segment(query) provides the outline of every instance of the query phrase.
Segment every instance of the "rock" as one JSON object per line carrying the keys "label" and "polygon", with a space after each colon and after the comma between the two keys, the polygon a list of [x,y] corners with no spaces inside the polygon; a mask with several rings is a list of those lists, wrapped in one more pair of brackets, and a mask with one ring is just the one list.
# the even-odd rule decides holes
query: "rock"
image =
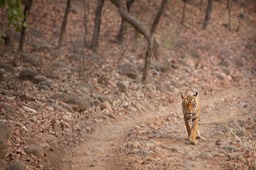
{"label": "rock", "polygon": [[2,69],[0,69],[0,82],[4,81],[4,77],[5,71]]}
{"label": "rock", "polygon": [[176,147],[169,149],[173,152],[179,153],[183,153],[184,151],[184,149],[180,147]]}
{"label": "rock", "polygon": [[251,73],[255,76],[256,76],[256,67],[252,67],[251,69]]}
{"label": "rock", "polygon": [[70,10],[72,13],[77,14],[78,13],[78,9],[74,6],[72,6]]}
{"label": "rock", "polygon": [[39,66],[40,65],[40,61],[38,60],[37,56],[36,56],[32,54],[26,53],[22,53],[20,56],[20,58],[22,62],[30,64],[34,66]]}
{"label": "rock", "polygon": [[231,152],[233,151],[234,152],[239,151],[239,148],[237,146],[228,144],[227,143],[223,143],[222,146],[222,148]]}
{"label": "rock", "polygon": [[38,144],[31,144],[26,148],[24,149],[25,153],[30,154],[32,154],[38,157],[44,157],[44,152],[42,147]]}
{"label": "rock", "polygon": [[209,160],[213,157],[211,153],[205,152],[202,153],[198,156],[203,159],[209,159]]}
{"label": "rock", "polygon": [[[230,66],[231,64],[229,60],[222,59],[218,64],[220,66],[226,67],[226,68]],[[229,51],[229,53],[230,53],[230,52]]]}
{"label": "rock", "polygon": [[107,110],[109,109],[107,109],[101,110],[104,112],[102,113],[113,119],[115,119],[116,118],[114,114],[111,112]]}
{"label": "rock", "polygon": [[168,61],[170,66],[174,69],[178,69],[180,66],[178,63],[178,61],[173,59],[169,59],[171,60],[166,60]]}
{"label": "rock", "polygon": [[[15,44],[18,40],[17,36],[18,36],[16,32],[11,29],[7,29],[1,37],[2,40],[3,38],[4,42],[4,46],[11,49],[15,48]],[[2,34],[2,31],[1,32]]]}
{"label": "rock", "polygon": [[163,93],[164,93],[172,91],[171,87],[169,86],[171,85],[165,84],[157,84],[156,87],[156,89],[162,92]]}
{"label": "rock", "polygon": [[86,83],[86,82],[80,84],[80,89],[86,92],[90,92],[95,90],[94,84],[90,82]]}
{"label": "rock", "polygon": [[37,71],[27,68],[25,68],[22,70],[21,71],[19,75],[19,79],[24,80],[33,80],[34,77],[38,74]]}
{"label": "rock", "polygon": [[46,80],[39,83],[40,86],[46,86],[50,89],[52,90],[54,88],[54,84],[50,81],[48,80]]}
{"label": "rock", "polygon": [[34,28],[31,28],[30,31],[31,35],[35,36],[33,37],[41,38],[43,35],[40,31]]}
{"label": "rock", "polygon": [[98,99],[102,102],[105,101],[109,101],[108,95],[107,97],[105,94],[104,94],[97,92],[95,92],[92,94],[94,98]]}
{"label": "rock", "polygon": [[12,117],[16,118],[17,116],[16,111],[12,105],[7,103],[0,102],[0,106],[2,110],[3,108],[4,112],[0,113],[3,114],[8,113],[8,116],[7,114],[4,116]]}
{"label": "rock", "polygon": [[69,111],[65,108],[56,103],[53,103],[51,104],[54,110],[65,112],[67,112]]}
{"label": "rock", "polygon": [[220,72],[215,72],[214,75],[220,80],[225,80],[226,79],[226,75],[224,73]]}
{"label": "rock", "polygon": [[236,135],[240,137],[242,137],[246,135],[246,130],[243,126],[243,128],[236,130]]}
{"label": "rock", "polygon": [[186,66],[188,66],[194,68],[195,67],[195,63],[194,59],[190,58],[187,58],[185,61]]}
{"label": "rock", "polygon": [[221,145],[223,143],[219,140],[218,140],[214,143],[217,145]]}
{"label": "rock", "polygon": [[198,152],[196,151],[189,151],[186,155],[185,157],[190,160],[196,160],[197,156],[198,156]]}
{"label": "rock", "polygon": [[230,127],[224,126],[221,131],[225,134],[228,135],[230,135],[232,131],[232,129]]}
{"label": "rock", "polygon": [[26,170],[26,168],[20,161],[16,161],[12,163],[5,169],[8,170]]}
{"label": "rock", "polygon": [[53,46],[45,42],[40,42],[40,43],[35,45],[34,47],[36,51],[47,51],[47,52],[53,48]]}
{"label": "rock", "polygon": [[124,64],[124,65],[119,66],[119,72],[121,75],[125,75],[129,77],[129,78],[136,79],[138,77],[137,68],[135,65],[128,64]]}
{"label": "rock", "polygon": [[165,72],[169,69],[168,68],[166,64],[164,63],[160,63],[159,61],[153,60],[151,63],[150,67],[152,67],[158,71]]}
{"label": "rock", "polygon": [[110,112],[113,112],[111,104],[107,101],[103,101],[105,102],[102,102],[101,107],[101,109],[106,109]]}
{"label": "rock", "polygon": [[7,167],[7,162],[5,160],[1,159],[0,160],[0,167],[4,169]]}
{"label": "rock", "polygon": [[44,81],[47,81],[47,78],[45,76],[41,75],[38,75],[33,78],[33,83],[37,84]]}
{"label": "rock", "polygon": [[38,90],[42,90],[49,91],[50,89],[48,86],[44,85],[38,85],[37,89],[38,87]]}
{"label": "rock", "polygon": [[89,57],[89,61],[93,62],[91,63],[97,63],[95,64],[100,65],[104,64],[104,62],[103,58],[99,55],[95,53],[92,53],[92,54],[87,57]]}
{"label": "rock", "polygon": [[91,106],[90,101],[88,98],[83,98],[72,96],[67,100],[68,105],[69,104],[72,104],[77,106],[72,108],[76,111],[77,111],[81,112],[87,109]]}
{"label": "rock", "polygon": [[239,13],[238,17],[244,19],[245,18],[245,14],[243,13]]}
{"label": "rock", "polygon": [[0,63],[0,68],[4,69],[6,72],[13,73],[15,72],[15,69],[13,68],[14,67],[8,64],[2,63],[1,65]]}
{"label": "rock", "polygon": [[72,116],[71,113],[69,114],[67,114],[62,117],[63,120],[69,122],[72,120]]}
{"label": "rock", "polygon": [[191,169],[191,167],[195,167],[197,163],[195,162],[197,161],[186,160],[185,159],[184,164],[186,168],[187,169]]}
{"label": "rock", "polygon": [[234,159],[242,158],[242,153],[240,152],[234,152],[226,154],[231,158]]}
{"label": "rock", "polygon": [[256,170],[256,159],[254,159],[254,163],[252,164],[254,164],[252,168],[252,170]]}
{"label": "rock", "polygon": [[0,158],[4,158],[6,155],[8,151],[8,141],[10,137],[10,132],[8,127],[5,123],[1,122],[0,123]]}
{"label": "rock", "polygon": [[247,62],[245,58],[241,56],[242,57],[236,58],[235,58],[234,62],[236,66],[243,67],[246,63]]}
{"label": "rock", "polygon": [[150,150],[141,149],[138,151],[136,151],[136,154],[138,154],[142,156],[147,156],[154,153],[154,152]]}
{"label": "rock", "polygon": [[116,85],[118,88],[120,92],[127,93],[128,89],[128,85],[126,83],[122,82],[117,82]]}

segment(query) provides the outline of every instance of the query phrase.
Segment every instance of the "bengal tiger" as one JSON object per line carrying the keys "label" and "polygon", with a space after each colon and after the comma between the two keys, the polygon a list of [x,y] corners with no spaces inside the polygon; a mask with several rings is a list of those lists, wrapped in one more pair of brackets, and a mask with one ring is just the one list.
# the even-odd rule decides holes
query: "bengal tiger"
{"label": "bengal tiger", "polygon": [[[182,102],[182,109],[184,117],[186,129],[187,129],[188,136],[190,144],[197,145],[197,139],[201,138],[200,133],[198,128],[200,117],[200,107],[199,96],[198,92],[194,92],[196,93],[192,95],[187,95],[181,94]],[[190,126],[190,125],[192,121],[192,126]]]}

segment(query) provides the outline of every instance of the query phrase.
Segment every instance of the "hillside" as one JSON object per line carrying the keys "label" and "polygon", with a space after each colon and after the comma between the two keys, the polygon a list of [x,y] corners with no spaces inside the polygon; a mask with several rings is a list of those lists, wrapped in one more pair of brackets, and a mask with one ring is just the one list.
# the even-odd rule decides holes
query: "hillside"
{"label": "hillside", "polygon": [[[146,44],[145,39],[134,31],[131,26],[127,26],[123,45],[116,40],[121,19],[115,6],[106,0],[103,8],[99,47],[97,55],[83,47],[83,1],[73,1],[68,21],[63,48],[56,49],[60,29],[65,8],[66,1],[61,0],[55,1],[43,0],[33,4],[30,15],[25,48],[23,53],[16,51],[18,35],[14,33],[14,47],[6,48],[0,44],[0,142],[4,141],[9,151],[0,153],[0,167],[24,166],[28,169],[124,169],[171,169],[247,169],[254,170],[256,166],[256,116],[255,112],[256,102],[256,13],[255,2],[234,1],[231,14],[231,31],[227,29],[228,15],[225,2],[214,1],[211,19],[206,31],[201,28],[205,13],[206,1],[192,0],[188,3],[184,25],[180,24],[184,1],[175,0],[169,1],[156,31],[156,38],[159,44],[159,58],[151,62],[147,84],[141,82]],[[187,91],[199,91],[202,110],[199,128],[203,137],[196,146],[189,144],[182,114],[180,93]],[[149,26],[161,2],[143,0],[134,4],[130,12]],[[89,7],[88,26],[89,30],[87,40],[90,41],[93,31],[96,3],[91,2]],[[0,33],[7,30],[5,19],[0,21]],[[0,11],[0,16],[4,19],[4,12]],[[6,135],[10,137],[8,141],[4,140]]]}

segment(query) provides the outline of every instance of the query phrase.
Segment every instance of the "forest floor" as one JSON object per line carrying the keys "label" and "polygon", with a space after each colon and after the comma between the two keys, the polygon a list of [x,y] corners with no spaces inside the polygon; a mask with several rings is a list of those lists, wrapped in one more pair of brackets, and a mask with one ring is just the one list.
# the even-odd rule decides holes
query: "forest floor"
{"label": "forest floor", "polygon": [[[184,25],[180,25],[182,10],[182,1],[170,2],[156,32],[156,38],[159,43],[159,59],[151,61],[148,80],[145,84],[141,82],[142,73],[146,43],[143,38],[135,33],[131,27],[127,27],[124,44],[117,43],[116,37],[120,20],[118,13],[114,6],[107,1],[103,9],[102,27],[98,55],[83,47],[83,40],[81,35],[83,31],[83,4],[79,1],[73,3],[67,27],[64,46],[60,49],[55,48],[65,6],[65,1],[54,1],[44,0],[36,3],[31,10],[31,22],[27,34],[25,52],[21,53],[0,46],[0,140],[3,129],[1,123],[6,123],[10,130],[10,138],[7,144],[9,149],[3,158],[0,151],[0,168],[12,165],[13,161],[23,165],[28,169],[80,170],[87,169],[103,170],[136,169],[196,169],[249,169],[254,170],[256,166],[256,99],[256,26],[255,9],[249,5],[241,7],[238,3],[234,3],[232,14],[232,28],[230,32],[227,28],[227,11],[223,2],[215,2],[211,20],[207,29],[202,31],[202,21],[204,14],[204,9],[199,8],[199,0],[191,1],[187,8],[187,18]],[[180,93],[187,91],[199,91],[201,106],[201,119],[199,127],[203,139],[198,140],[198,145],[189,144],[182,114]],[[141,1],[132,8],[132,12],[146,23],[152,20],[152,11],[156,11],[157,2]],[[93,28],[93,12],[96,4],[90,4],[90,10],[88,27]],[[171,3],[177,4],[174,8]],[[89,32],[88,39],[92,36]]]}

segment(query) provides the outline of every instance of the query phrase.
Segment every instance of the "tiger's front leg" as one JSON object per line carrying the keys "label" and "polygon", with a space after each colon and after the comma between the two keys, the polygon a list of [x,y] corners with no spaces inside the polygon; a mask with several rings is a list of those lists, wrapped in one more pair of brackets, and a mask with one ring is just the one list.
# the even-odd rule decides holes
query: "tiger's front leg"
{"label": "tiger's front leg", "polygon": [[189,122],[186,118],[184,114],[184,118],[186,129],[187,129],[188,137],[190,138],[191,133],[191,129],[189,123]]}
{"label": "tiger's front leg", "polygon": [[196,139],[198,135],[199,130],[198,129],[199,119],[198,118],[194,120],[193,123],[191,130],[191,134],[189,140],[191,144],[196,145],[197,145],[197,140]]}

